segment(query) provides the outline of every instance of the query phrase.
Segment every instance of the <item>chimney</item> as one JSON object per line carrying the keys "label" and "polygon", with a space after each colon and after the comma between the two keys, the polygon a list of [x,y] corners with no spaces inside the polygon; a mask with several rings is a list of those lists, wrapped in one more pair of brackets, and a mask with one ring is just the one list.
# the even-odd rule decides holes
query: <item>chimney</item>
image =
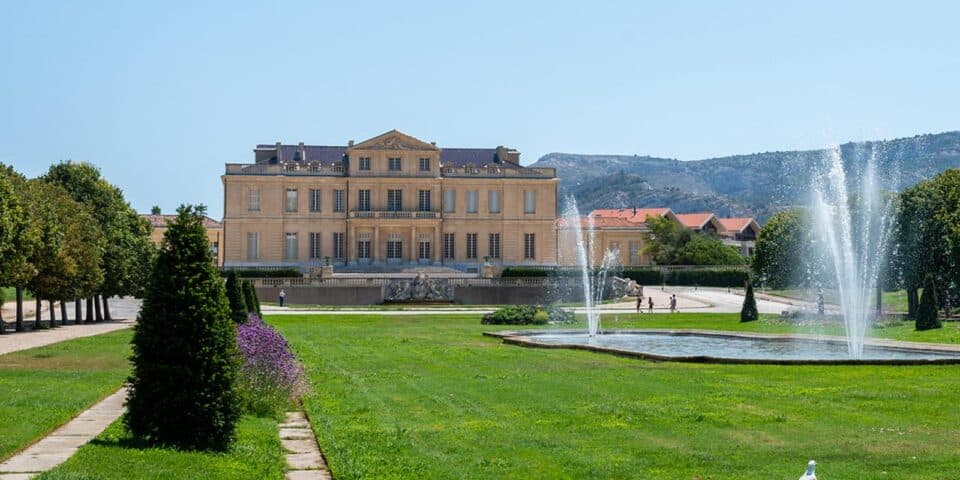
{"label": "chimney", "polygon": [[275,145],[277,162],[279,163],[283,162],[282,153],[282,148],[281,150],[282,143],[278,141]]}
{"label": "chimney", "polygon": [[354,145],[354,140],[349,140],[348,143],[348,147],[353,147]]}
{"label": "chimney", "polygon": [[299,160],[302,162],[306,162],[305,146],[304,142],[300,141],[298,145],[299,156]]}
{"label": "chimney", "polygon": [[634,218],[637,214],[637,210],[636,206],[633,206],[632,212],[632,216],[634,216]]}

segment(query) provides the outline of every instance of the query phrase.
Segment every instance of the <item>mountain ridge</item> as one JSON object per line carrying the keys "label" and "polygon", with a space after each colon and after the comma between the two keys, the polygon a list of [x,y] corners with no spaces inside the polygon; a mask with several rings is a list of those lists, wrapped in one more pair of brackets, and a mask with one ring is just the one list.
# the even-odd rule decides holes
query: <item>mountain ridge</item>
{"label": "mountain ridge", "polygon": [[805,203],[815,174],[834,153],[841,156],[849,184],[853,184],[869,159],[873,157],[879,170],[883,189],[901,190],[949,168],[960,168],[960,130],[891,139],[844,143],[832,148],[807,150],[763,152],[690,160],[638,155],[548,153],[529,166],[557,168],[562,198],[572,193],[583,213],[598,208],[669,207],[678,212],[712,211],[722,216],[754,216],[763,221],[777,211]]}

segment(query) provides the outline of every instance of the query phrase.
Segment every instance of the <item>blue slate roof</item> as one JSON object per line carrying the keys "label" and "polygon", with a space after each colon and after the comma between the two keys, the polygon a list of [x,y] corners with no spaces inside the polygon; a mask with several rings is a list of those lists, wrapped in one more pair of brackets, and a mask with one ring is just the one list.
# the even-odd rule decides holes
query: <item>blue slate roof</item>
{"label": "blue slate roof", "polygon": [[[482,166],[496,163],[496,148],[441,148],[441,162],[443,166],[449,166],[462,167],[466,165]],[[299,158],[299,145],[281,145],[281,157],[284,162],[292,161],[319,162],[326,164],[342,161],[348,147],[344,146],[316,146],[304,145],[306,159]],[[258,144],[255,149],[271,151],[276,149],[276,145],[270,144]],[[508,167],[523,168],[518,165],[509,162],[509,159],[503,159],[501,166]]]}

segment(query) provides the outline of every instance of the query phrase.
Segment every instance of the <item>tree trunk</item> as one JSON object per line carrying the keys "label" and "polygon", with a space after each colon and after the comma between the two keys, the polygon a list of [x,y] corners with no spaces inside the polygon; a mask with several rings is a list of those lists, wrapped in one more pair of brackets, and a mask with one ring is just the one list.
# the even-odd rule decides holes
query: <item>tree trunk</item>
{"label": "tree trunk", "polygon": [[882,314],[882,289],[878,286],[876,290],[876,313],[878,318],[880,318]]}
{"label": "tree trunk", "polygon": [[80,299],[76,299],[74,300],[75,306],[75,324],[78,324],[82,323],[82,310],[81,301]]}
{"label": "tree trunk", "polygon": [[61,320],[61,325],[66,325],[68,320],[66,302],[61,300],[60,304]]}
{"label": "tree trunk", "polygon": [[2,314],[2,302],[0,302],[0,335],[6,334],[6,328],[4,320]]}
{"label": "tree trunk", "polygon": [[16,287],[15,291],[16,293],[16,317],[15,330],[18,332],[22,332],[24,329],[23,294],[23,291],[21,287]]}
{"label": "tree trunk", "polygon": [[56,328],[56,313],[55,315],[56,310],[54,304],[56,303],[52,300],[48,300],[48,304],[50,321],[50,328]]}
{"label": "tree trunk", "polygon": [[88,297],[86,300],[86,310],[85,323],[93,323],[94,319],[92,297]]}
{"label": "tree trunk", "polygon": [[110,312],[109,305],[108,297],[104,296],[103,298],[102,296],[104,319],[107,321],[111,321],[112,319]]}
{"label": "tree trunk", "polygon": [[95,314],[95,318],[96,322],[102,322],[103,320],[100,301],[100,296],[95,294],[93,298],[94,302]]}
{"label": "tree trunk", "polygon": [[38,294],[35,299],[35,320],[34,329],[41,329],[42,305],[41,300]]}

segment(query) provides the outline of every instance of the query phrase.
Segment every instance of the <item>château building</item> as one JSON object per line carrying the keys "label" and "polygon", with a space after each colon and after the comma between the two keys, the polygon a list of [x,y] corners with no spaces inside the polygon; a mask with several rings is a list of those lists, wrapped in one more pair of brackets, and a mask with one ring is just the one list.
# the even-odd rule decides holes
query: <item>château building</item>
{"label": "ch\u00e2teau building", "polygon": [[224,187],[224,266],[229,267],[295,266],[304,269],[329,262],[345,270],[380,271],[407,265],[440,265],[473,272],[486,261],[496,265],[557,265],[556,214],[558,182],[554,168],[526,168],[519,164],[519,151],[507,148],[442,148],[394,130],[365,141],[339,146],[284,145],[256,145],[253,164],[227,164],[222,180]]}

